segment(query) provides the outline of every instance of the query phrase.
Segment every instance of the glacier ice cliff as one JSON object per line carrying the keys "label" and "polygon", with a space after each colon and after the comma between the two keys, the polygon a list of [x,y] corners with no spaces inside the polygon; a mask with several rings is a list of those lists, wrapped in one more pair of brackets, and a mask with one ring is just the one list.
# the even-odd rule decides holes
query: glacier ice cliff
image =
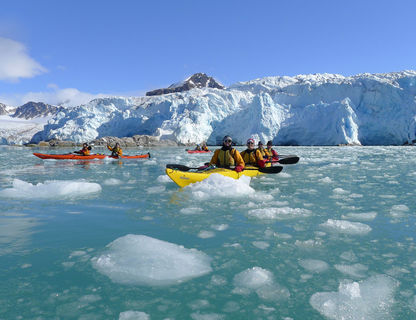
{"label": "glacier ice cliff", "polygon": [[245,82],[239,82],[225,89],[205,88],[163,95],[125,98],[119,97],[101,98],[71,109],[63,109],[51,119],[41,132],[33,137],[32,142],[55,139],[83,142],[106,136],[156,135],[161,139],[170,139],[183,144],[206,141],[210,144],[217,144],[227,133],[239,144],[244,144],[247,138],[251,137],[265,141],[271,140],[278,145],[337,145],[341,144],[376,145],[401,145],[415,140],[416,122],[416,71],[403,71],[394,73],[378,74],[363,74],[347,77],[341,75],[329,74],[300,75],[292,77],[284,76],[268,77]]}

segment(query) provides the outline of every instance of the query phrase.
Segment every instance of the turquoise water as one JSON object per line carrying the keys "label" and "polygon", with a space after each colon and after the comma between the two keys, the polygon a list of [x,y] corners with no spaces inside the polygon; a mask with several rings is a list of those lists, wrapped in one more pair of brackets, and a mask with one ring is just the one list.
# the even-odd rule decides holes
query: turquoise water
{"label": "turquoise water", "polygon": [[264,175],[248,181],[216,177],[182,190],[165,176],[164,167],[168,162],[195,166],[200,165],[211,157],[205,154],[186,155],[184,148],[157,148],[124,151],[131,154],[150,152],[152,159],[89,162],[42,160],[33,156],[32,152],[57,153],[58,150],[0,147],[0,209],[0,319],[329,319],[416,319],[416,238],[415,227],[416,147],[278,147],[281,154],[296,154],[302,158],[297,165],[287,165],[278,175]]}

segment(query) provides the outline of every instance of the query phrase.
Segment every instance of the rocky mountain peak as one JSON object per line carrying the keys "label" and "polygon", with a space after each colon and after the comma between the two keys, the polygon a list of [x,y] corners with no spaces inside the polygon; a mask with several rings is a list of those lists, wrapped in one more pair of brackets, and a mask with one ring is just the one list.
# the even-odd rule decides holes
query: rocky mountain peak
{"label": "rocky mountain peak", "polygon": [[46,104],[42,102],[29,102],[17,108],[15,112],[12,116],[12,117],[29,119],[37,117],[43,117],[53,115],[63,109],[62,107]]}
{"label": "rocky mountain peak", "polygon": [[215,80],[214,78],[210,77],[204,73],[197,73],[181,82],[170,85],[168,88],[157,89],[146,93],[146,96],[150,96],[166,94],[170,93],[187,91],[193,88],[204,88],[206,87],[211,88],[224,89],[224,86]]}

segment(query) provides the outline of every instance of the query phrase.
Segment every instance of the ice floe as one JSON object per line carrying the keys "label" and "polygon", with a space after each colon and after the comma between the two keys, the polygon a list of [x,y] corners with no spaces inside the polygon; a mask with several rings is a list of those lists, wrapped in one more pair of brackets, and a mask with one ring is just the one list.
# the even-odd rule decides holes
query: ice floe
{"label": "ice floe", "polygon": [[150,316],[147,313],[139,311],[123,311],[125,312],[121,312],[119,316],[119,320],[150,320]]}
{"label": "ice floe", "polygon": [[329,269],[329,265],[325,261],[314,259],[303,259],[299,261],[299,263],[303,268],[309,272],[316,273],[320,273],[328,270]]}
{"label": "ice floe", "polygon": [[394,293],[398,285],[397,281],[390,277],[385,275],[378,275],[359,282],[343,281],[339,284],[338,292],[319,292],[312,295],[310,299],[310,305],[328,319],[342,320],[347,319],[363,319],[367,320],[392,319],[393,317],[390,310],[394,302]]}
{"label": "ice floe", "polygon": [[235,179],[228,177],[223,176],[219,174],[211,174],[208,178],[200,182],[191,184],[187,186],[184,190],[191,193],[194,197],[199,199],[220,198],[232,198],[241,197],[254,194],[255,190],[249,185],[252,178],[243,175],[240,179]]}
{"label": "ice floe", "polygon": [[135,285],[147,285],[152,286],[176,284],[210,273],[212,270],[210,265],[211,259],[208,255],[195,249],[187,249],[182,246],[142,235],[137,235],[129,234],[115,240],[108,245],[105,253],[92,259],[93,266],[100,272],[108,277],[113,281],[117,283]]}
{"label": "ice floe", "polygon": [[284,207],[273,207],[269,208],[265,208],[253,209],[248,211],[248,215],[259,219],[270,220],[279,220],[294,219],[303,217],[307,217],[311,215],[311,211],[307,209],[298,208]]}
{"label": "ice floe", "polygon": [[368,269],[368,267],[364,265],[358,263],[353,265],[338,264],[334,265],[335,269],[344,274],[350,276],[354,278],[364,278]]}
{"label": "ice floe", "polygon": [[340,220],[328,219],[325,223],[321,224],[321,226],[330,231],[347,234],[356,235],[363,235],[368,233],[372,230],[371,227],[365,224],[358,222],[352,222],[344,220]]}
{"label": "ice floe", "polygon": [[13,188],[7,188],[0,191],[0,196],[21,199],[53,199],[60,198],[77,197],[90,194],[101,192],[101,187],[99,184],[76,180],[61,181],[57,180],[53,181],[46,181],[43,183],[33,184],[17,179],[13,179]]}
{"label": "ice floe", "polygon": [[238,274],[234,278],[234,283],[235,287],[232,293],[247,295],[254,292],[262,299],[274,301],[289,299],[290,293],[288,289],[274,282],[274,275],[268,270],[256,266],[252,268],[247,269]]}

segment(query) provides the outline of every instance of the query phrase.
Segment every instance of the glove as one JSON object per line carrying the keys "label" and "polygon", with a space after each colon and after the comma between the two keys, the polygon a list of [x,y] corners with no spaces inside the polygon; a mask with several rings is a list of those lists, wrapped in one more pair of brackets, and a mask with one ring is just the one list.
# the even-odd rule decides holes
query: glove
{"label": "glove", "polygon": [[239,165],[235,167],[235,171],[237,172],[241,172],[244,168],[243,166]]}
{"label": "glove", "polygon": [[264,168],[265,166],[265,162],[266,164],[267,160],[258,160],[258,165],[260,168]]}

